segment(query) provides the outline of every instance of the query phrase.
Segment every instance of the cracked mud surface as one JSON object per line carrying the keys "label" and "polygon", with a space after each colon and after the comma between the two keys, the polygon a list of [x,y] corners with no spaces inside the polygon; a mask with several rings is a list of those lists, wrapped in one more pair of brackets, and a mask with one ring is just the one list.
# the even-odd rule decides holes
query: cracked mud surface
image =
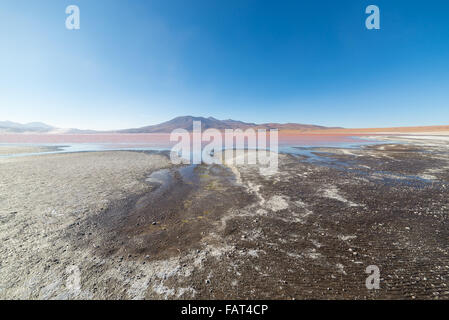
{"label": "cracked mud surface", "polygon": [[[2,189],[1,224],[1,267],[0,298],[184,299],[445,299],[449,298],[449,146],[445,144],[390,144],[353,149],[335,148],[316,148],[311,150],[320,161],[304,155],[280,154],[278,174],[265,176],[254,166],[206,166],[173,167],[164,156],[129,152],[114,152],[51,156],[29,159],[20,172],[11,171],[18,166],[13,160],[0,163],[4,180],[10,185]],[[48,161],[67,179],[78,174],[76,170],[64,170],[75,155],[77,160],[86,162],[83,168],[96,176],[93,182],[89,175],[74,179],[64,192],[64,185],[58,185],[58,198],[52,198],[43,191],[30,205],[19,209],[12,208],[22,202],[13,185],[14,179],[36,176],[33,181],[50,178],[42,173]],[[380,290],[367,290],[365,268],[376,264],[380,270]],[[69,266],[76,266],[80,272],[80,290],[73,290],[67,284]],[[53,207],[55,201],[62,202],[59,214],[51,216],[51,224],[44,222],[48,219],[47,207]],[[18,200],[8,207],[5,199],[14,195]],[[90,192],[71,200],[74,190],[83,194],[85,188]],[[31,186],[21,192],[32,196],[36,191]],[[102,199],[109,200],[98,206]]]}

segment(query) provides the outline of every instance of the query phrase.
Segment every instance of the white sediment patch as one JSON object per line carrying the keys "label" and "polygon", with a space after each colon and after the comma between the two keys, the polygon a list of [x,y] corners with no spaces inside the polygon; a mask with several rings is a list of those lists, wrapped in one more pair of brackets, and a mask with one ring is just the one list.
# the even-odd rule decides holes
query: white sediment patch
{"label": "white sediment patch", "polygon": [[340,263],[337,263],[336,266],[339,271],[340,272],[345,275],[347,274],[345,270],[344,269],[344,265]]}
{"label": "white sediment patch", "polygon": [[255,242],[264,237],[262,230],[259,227],[258,229],[254,229],[247,233],[245,233],[246,238],[247,240]]}
{"label": "white sediment patch", "polygon": [[[174,278],[182,283],[182,280],[190,277],[195,270],[197,271],[203,269],[204,262],[210,257],[218,260],[227,253],[236,249],[232,246],[227,245],[219,246],[206,245],[200,252],[193,250],[185,256],[180,256],[161,261],[156,262],[149,265],[150,269],[154,272],[149,275],[158,280],[152,286],[152,291],[166,299],[173,297],[180,297],[189,294],[195,297],[196,292],[193,288],[187,287],[181,287],[177,284],[175,288],[168,287],[165,282],[170,278]],[[140,288],[145,291],[145,286]]]}
{"label": "white sediment patch", "polygon": [[[431,180],[438,180],[438,177],[435,175],[441,174],[447,171],[449,171],[449,166],[442,166],[438,168],[433,168],[425,170],[422,174],[419,175],[419,177],[424,179]],[[449,159],[444,158],[440,160],[444,160],[448,161]]]}
{"label": "white sediment patch", "polygon": [[357,157],[361,156],[360,155],[353,152],[347,149],[341,149],[341,152],[345,155],[349,155]]}
{"label": "white sediment patch", "polygon": [[141,279],[139,279],[133,282],[130,287],[128,291],[128,295],[132,297],[133,300],[142,300],[145,298],[145,294],[149,285],[150,281],[150,277],[148,276]]}
{"label": "white sediment patch", "polygon": [[338,235],[338,238],[343,241],[346,241],[351,240],[357,238],[357,236],[353,235]]}
{"label": "white sediment patch", "polygon": [[265,203],[265,200],[263,196],[261,195],[260,191],[261,185],[257,185],[249,181],[248,181],[246,185],[246,188],[248,192],[255,195],[259,200],[259,204],[262,205]]}
{"label": "white sediment patch", "polygon": [[317,248],[320,248],[322,245],[316,240],[314,239],[309,240],[311,241],[313,245]]}
{"label": "white sediment patch", "polygon": [[[446,145],[449,141],[449,133],[445,132],[438,133],[432,133],[434,134],[426,133],[414,133],[413,135],[409,135],[405,134],[397,135],[401,133],[396,133],[389,136],[377,136],[367,137],[365,138],[378,140],[383,141],[398,141],[419,144],[425,144],[431,146],[437,146]],[[384,150],[383,146],[378,148],[381,150]]]}
{"label": "white sediment patch", "polygon": [[313,260],[321,258],[323,256],[319,253],[315,251],[317,250],[313,249],[310,249],[303,253],[304,257],[308,258]]}
{"label": "white sediment patch", "polygon": [[267,208],[272,211],[276,212],[287,209],[289,207],[288,200],[285,196],[284,196],[274,195],[276,196],[272,196],[266,203],[266,208]]}
{"label": "white sediment patch", "polygon": [[162,281],[158,283],[153,285],[152,290],[157,294],[161,296],[165,299],[167,299],[171,296],[174,296],[175,294],[175,290],[167,287],[163,285]]}
{"label": "white sediment patch", "polygon": [[288,256],[293,258],[296,259],[301,259],[303,258],[302,255],[296,253],[288,252],[287,254]]}
{"label": "white sediment patch", "polygon": [[177,291],[177,298],[179,298],[185,295],[189,295],[193,297],[195,296],[197,292],[194,288],[188,287],[186,288],[178,288]]}
{"label": "white sediment patch", "polygon": [[259,258],[259,252],[264,252],[261,250],[252,249],[248,251],[247,254],[248,255],[255,258]]}
{"label": "white sediment patch", "polygon": [[351,207],[360,206],[360,205],[353,202],[345,198],[341,195],[339,193],[339,189],[335,186],[331,185],[326,187],[326,189],[322,189],[319,191],[320,193],[323,197],[332,199],[337,200],[346,204]]}
{"label": "white sediment patch", "polygon": [[281,251],[285,252],[288,256],[293,258],[295,259],[299,259],[303,260],[304,258],[307,259],[315,260],[319,259],[323,257],[319,252],[316,252],[316,249],[312,248],[311,249],[307,249],[303,252],[299,254],[294,252],[286,252],[282,250]]}
{"label": "white sediment patch", "polygon": [[433,176],[435,175],[425,174],[419,174],[418,177],[422,179],[429,180],[437,180],[437,177]]}
{"label": "white sediment patch", "polygon": [[241,185],[242,184],[243,184],[241,177],[240,171],[239,171],[237,167],[233,165],[230,165],[228,166],[234,174],[235,175],[236,183]]}
{"label": "white sediment patch", "polygon": [[440,141],[449,142],[449,136],[445,135],[409,135],[405,136],[401,136],[400,138],[410,139],[417,140],[425,140]]}
{"label": "white sediment patch", "polygon": [[190,287],[186,287],[176,288],[177,289],[170,288],[164,285],[162,281],[155,283],[152,287],[152,291],[162,297],[166,300],[172,297],[180,298],[186,295],[188,297],[195,297],[196,293],[197,293],[195,289]]}
{"label": "white sediment patch", "polygon": [[308,206],[307,204],[300,200],[298,200],[294,202],[296,206],[303,209],[304,211],[301,215],[302,218],[305,218],[310,215],[314,212],[307,208]]}
{"label": "white sediment patch", "polygon": [[449,166],[443,166],[445,167],[436,168],[432,168],[425,171],[425,173],[433,174],[438,173],[444,172],[445,171],[449,171]]}

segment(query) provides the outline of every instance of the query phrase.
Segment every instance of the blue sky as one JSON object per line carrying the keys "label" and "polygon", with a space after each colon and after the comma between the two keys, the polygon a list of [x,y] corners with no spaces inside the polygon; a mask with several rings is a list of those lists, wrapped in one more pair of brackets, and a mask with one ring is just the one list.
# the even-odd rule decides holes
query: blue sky
{"label": "blue sky", "polygon": [[[289,1],[212,1],[185,1],[43,0],[37,1],[3,0],[0,5],[0,119],[21,122],[42,121],[56,126],[98,129],[113,129],[135,127],[158,123],[180,115],[213,116],[220,119],[233,119],[255,122],[294,122],[347,127],[378,127],[449,124],[449,0],[412,1],[393,0]],[[65,28],[65,7],[72,4],[78,5],[81,12],[81,30],[70,31]],[[365,8],[372,3],[380,7],[381,14],[381,30],[366,30],[365,25]]]}

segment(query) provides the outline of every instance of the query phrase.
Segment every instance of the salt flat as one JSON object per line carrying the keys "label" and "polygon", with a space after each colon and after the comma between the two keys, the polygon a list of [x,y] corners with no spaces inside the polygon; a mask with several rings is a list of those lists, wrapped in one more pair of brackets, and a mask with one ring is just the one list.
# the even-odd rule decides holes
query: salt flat
{"label": "salt flat", "polygon": [[[449,149],[446,143],[434,144],[410,142],[399,144],[387,140],[385,144],[351,148],[311,148],[308,153],[279,154],[279,171],[268,176],[256,165],[220,165],[172,166],[166,154],[151,152],[89,152],[0,159],[0,298],[25,299],[285,299],[387,299],[398,298],[447,299],[449,271]],[[365,268],[370,265],[378,266],[382,277],[380,290],[367,290]],[[79,288],[72,287],[74,271],[79,272]]]}

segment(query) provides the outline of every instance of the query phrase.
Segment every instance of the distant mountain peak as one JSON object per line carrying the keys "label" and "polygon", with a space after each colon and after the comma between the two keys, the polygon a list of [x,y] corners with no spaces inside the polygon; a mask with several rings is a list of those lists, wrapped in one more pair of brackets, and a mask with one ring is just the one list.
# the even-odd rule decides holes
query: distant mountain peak
{"label": "distant mountain peak", "polygon": [[[184,129],[191,132],[193,129],[193,121],[201,121],[202,131],[211,128],[220,130],[231,129],[240,129],[245,130],[250,128],[257,129],[272,129],[287,130],[308,131],[318,129],[327,129],[327,127],[312,125],[293,123],[282,124],[278,123],[266,123],[262,124],[250,123],[232,119],[222,120],[217,119],[211,116],[205,117],[188,115],[186,116],[179,116],[168,121],[156,125],[152,125],[139,128],[120,130],[107,132],[124,133],[170,133],[176,129]],[[23,124],[10,121],[0,121],[0,133],[54,133],[77,134],[90,134],[101,133],[98,131],[90,130],[68,129],[60,129],[41,122],[34,122]]]}
{"label": "distant mountain peak", "polygon": [[155,125],[147,126],[139,128],[122,130],[117,131],[123,133],[169,133],[176,129],[184,129],[191,132],[193,128],[193,121],[201,121],[202,129],[203,130],[210,128],[221,130],[228,129],[243,129],[243,130],[251,128],[258,129],[266,129],[295,130],[306,131],[316,129],[323,129],[327,127],[312,125],[308,125],[293,123],[284,124],[274,123],[261,124],[251,123],[231,119],[223,120],[219,120],[211,116],[209,117],[200,117],[188,115],[189,116],[180,116],[168,121]]}
{"label": "distant mountain peak", "polygon": [[41,122],[34,122],[23,124],[10,121],[0,121],[0,132],[20,133],[25,132],[37,132],[39,133],[48,132],[56,128],[54,127]]}

